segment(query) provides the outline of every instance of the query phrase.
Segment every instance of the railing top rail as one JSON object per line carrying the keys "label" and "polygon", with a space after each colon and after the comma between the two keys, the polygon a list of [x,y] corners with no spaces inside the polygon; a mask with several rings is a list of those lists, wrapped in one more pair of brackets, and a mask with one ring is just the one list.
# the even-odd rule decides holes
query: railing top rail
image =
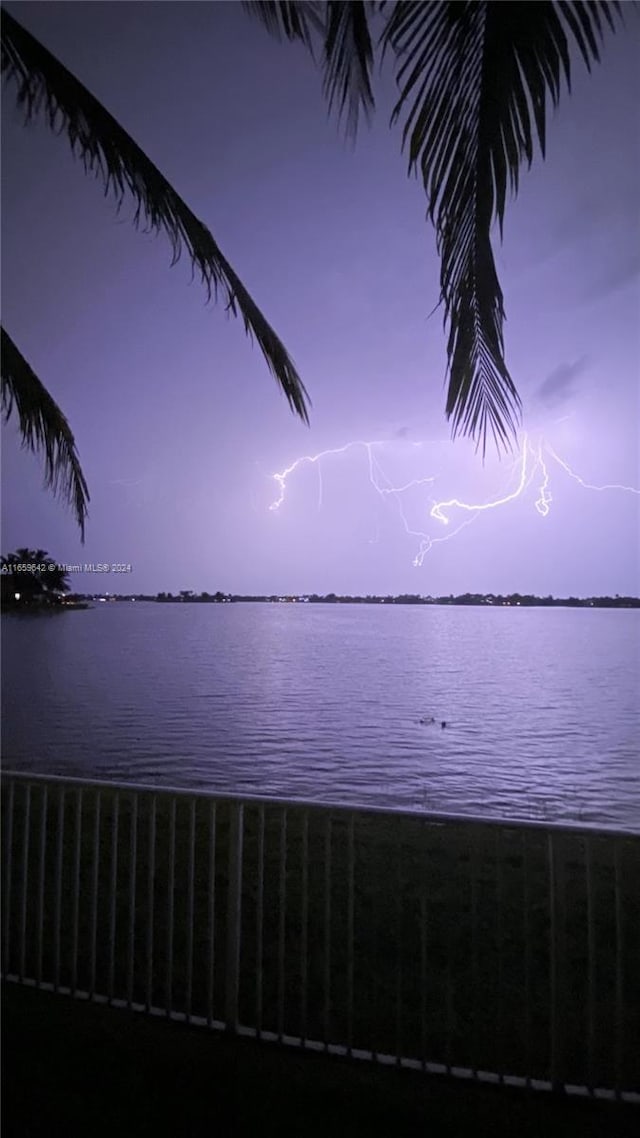
{"label": "railing top rail", "polygon": [[564,823],[542,820],[491,817],[466,814],[443,813],[364,804],[312,800],[248,794],[234,794],[194,788],[112,781],[32,772],[5,770],[0,775],[3,782],[12,780],[32,784],[51,784],[69,787],[91,788],[108,792],[137,793],[170,797],[211,800],[254,806],[270,806],[349,814],[356,813],[393,818],[406,818],[444,825],[479,826],[498,829],[525,829],[534,831],[602,836],[613,838],[627,838],[640,839],[640,831],[586,824]]}

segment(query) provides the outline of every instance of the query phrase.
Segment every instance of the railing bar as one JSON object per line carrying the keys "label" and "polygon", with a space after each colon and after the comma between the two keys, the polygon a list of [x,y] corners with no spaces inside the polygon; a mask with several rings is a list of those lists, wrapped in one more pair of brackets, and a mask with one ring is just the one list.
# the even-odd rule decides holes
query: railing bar
{"label": "railing bar", "polygon": [[380,1054],[385,1050],[377,1045],[384,1038],[381,1029],[380,971],[380,914],[379,893],[376,886],[380,852],[376,845],[368,864],[367,883],[371,891],[371,924],[370,928],[371,942],[371,960],[373,964],[371,971],[371,1020],[373,1024],[371,1043],[372,1059],[375,1063],[380,1061]]}
{"label": "railing bar", "polygon": [[22,870],[20,906],[20,945],[18,974],[20,981],[24,980],[26,957],[26,937],[28,894],[28,879],[30,836],[31,787],[28,782],[25,789],[22,852]]}
{"label": "railing bar", "polygon": [[524,965],[525,973],[524,980],[525,996],[524,1019],[524,1029],[526,1085],[527,1089],[531,1089],[531,1037],[532,1033],[531,1016],[533,995],[532,984],[532,949],[531,940],[532,934],[530,917],[531,907],[531,857],[529,836],[528,832],[523,832],[521,836],[523,867],[523,926],[524,948]]}
{"label": "railing bar", "polygon": [[331,815],[327,814],[325,820],[324,851],[324,957],[323,984],[323,1020],[324,1044],[325,1050],[329,1047],[331,1028],[330,1018],[331,998],[331,855],[331,828],[332,824]]}
{"label": "railing bar", "polygon": [[550,1014],[549,1018],[550,1036],[550,1068],[549,1075],[552,1088],[558,1090],[560,1086],[558,1066],[558,1035],[559,1025],[558,1002],[558,963],[559,937],[557,903],[557,893],[558,887],[554,837],[550,832],[547,837],[548,873],[549,905],[549,941],[550,963]]}
{"label": "railing bar", "polygon": [[73,895],[72,941],[71,995],[75,995],[77,988],[78,950],[79,934],[80,882],[81,849],[82,831],[83,788],[77,789],[75,819],[74,858],[72,897]]}
{"label": "railing bar", "polygon": [[187,1023],[191,1022],[192,1006],[193,972],[194,922],[194,891],[195,869],[195,822],[196,798],[190,799],[188,843],[188,865],[186,930],[187,948],[186,977],[186,999],[185,1010]]}
{"label": "railing bar", "polygon": [[149,812],[147,883],[147,908],[146,951],[146,985],[145,1008],[148,1013],[153,1003],[154,935],[155,903],[155,880],[157,797],[155,793],[151,798]]}
{"label": "railing bar", "polygon": [[11,909],[12,876],[13,833],[15,784],[12,779],[8,785],[7,819],[6,830],[6,847],[4,863],[4,878],[5,882],[2,901],[3,909],[3,968],[6,973],[10,967]]}
{"label": "railing bar", "polygon": [[165,979],[165,1012],[167,1017],[171,1017],[172,1003],[174,932],[174,907],[175,873],[176,819],[176,799],[172,798],[170,803],[169,820],[169,839],[167,873],[167,919],[166,942]]}
{"label": "railing bar", "polygon": [[421,1034],[421,1059],[423,1071],[427,1072],[428,1056],[428,1018],[427,987],[428,967],[427,934],[428,929],[427,920],[427,889],[425,885],[420,894],[420,953],[421,957],[420,968],[421,983],[420,988],[420,1012]]}
{"label": "railing bar", "polygon": [[[240,795],[217,792],[214,799],[219,803],[240,803],[244,805],[286,806],[298,809],[305,808],[323,815],[327,810],[334,814],[348,814],[356,809],[361,815],[412,818],[437,828],[451,824],[464,827],[473,826],[486,830],[496,828],[509,829],[513,828],[573,835],[588,833],[616,839],[627,837],[633,839],[639,837],[636,830],[534,820],[527,818],[501,818],[468,814],[455,814],[428,812],[401,808],[376,806],[369,803],[352,803],[284,798],[280,796]],[[213,797],[210,791],[187,790],[183,787],[165,786],[161,787],[143,783],[74,778],[65,776],[45,775],[9,770],[2,773],[2,781],[13,780],[21,782],[61,784],[68,788],[76,786],[130,793],[134,791],[149,795],[155,794],[167,798],[181,798],[197,797],[209,800]]]}
{"label": "railing bar", "polygon": [[624,935],[623,910],[621,886],[620,840],[614,843],[614,872],[616,943],[616,983],[615,990],[616,1012],[615,1057],[615,1090],[616,1100],[620,1100],[623,1087],[623,1065],[625,1030],[624,973]]}
{"label": "railing bar", "polygon": [[214,1013],[215,949],[215,904],[216,896],[215,883],[216,861],[216,802],[212,801],[210,806],[209,823],[209,854],[208,877],[208,948],[207,971],[207,1024],[211,1028],[213,1024]]}
{"label": "railing bar", "polygon": [[139,796],[134,794],[131,805],[129,863],[129,903],[128,926],[127,971],[127,1005],[130,1009],[133,1003],[134,987],[135,945],[136,903],[137,851],[138,821],[138,808]]}
{"label": "railing bar", "polygon": [[61,951],[60,938],[62,895],[64,822],[65,808],[65,791],[63,787],[59,792],[57,818],[57,833],[54,888],[54,974],[53,989],[56,993],[60,986],[60,962]]}
{"label": "railing bar", "polygon": [[265,807],[261,804],[258,808],[257,868],[256,927],[256,980],[255,1003],[256,1033],[259,1040],[262,1035],[263,997],[263,930],[264,908],[264,867],[265,845]]}
{"label": "railing bar", "polygon": [[498,1065],[498,1077],[500,1085],[504,1083],[505,1069],[507,1058],[504,1043],[505,1012],[503,979],[504,975],[504,928],[503,915],[504,893],[503,836],[503,831],[495,830],[496,887],[496,933],[497,955],[498,997],[497,1035],[499,1060]]}
{"label": "railing bar", "polygon": [[[450,910],[450,901],[449,896],[445,894],[443,902],[446,932],[445,936],[446,950],[446,981],[445,998],[446,1002],[445,1019],[445,1053],[444,1057],[447,1073],[451,1074],[452,1062],[453,1006],[453,914]],[[454,851],[457,851],[458,842],[457,833],[454,838]],[[439,853],[443,852],[439,841]]]}
{"label": "railing bar", "polygon": [[112,1004],[115,994],[115,947],[117,912],[117,887],[120,794],[117,790],[113,798],[111,826],[111,856],[109,902],[109,955],[108,978],[108,1002]]}
{"label": "railing bar", "polygon": [[241,943],[244,810],[243,804],[239,803],[231,807],[230,816],[229,839],[227,913],[227,943],[225,1009],[226,1030],[231,1033],[237,1033],[239,1021],[240,959]]}
{"label": "railing bar", "polygon": [[308,881],[309,859],[309,820],[308,811],[305,810],[302,817],[302,861],[301,870],[302,874],[301,891],[301,936],[300,959],[300,1016],[301,1020],[300,1031],[302,1045],[306,1042],[307,1032],[308,938],[309,902]]}
{"label": "railing bar", "polygon": [[595,1087],[595,1025],[596,979],[595,914],[593,880],[593,866],[591,841],[587,838],[585,842],[585,874],[587,913],[588,989],[587,1028],[588,1091],[593,1094]]}
{"label": "railing bar", "polygon": [[278,896],[279,912],[278,935],[278,987],[277,1010],[277,1032],[279,1041],[281,1041],[284,1033],[285,976],[286,896],[287,842],[287,817],[286,806],[281,811],[280,832],[279,873],[279,885]]}
{"label": "railing bar", "polygon": [[41,801],[40,840],[38,882],[36,953],[36,986],[40,987],[42,980],[43,952],[45,882],[46,866],[46,850],[48,807],[48,787],[45,783],[42,788]]}
{"label": "railing bar", "polygon": [[472,999],[471,1065],[474,1078],[478,1079],[478,1043],[480,1014],[479,989],[479,974],[478,959],[479,947],[478,926],[479,918],[478,905],[479,845],[475,835],[471,840],[469,863],[470,877],[471,939]]}
{"label": "railing bar", "polygon": [[92,873],[90,928],[90,972],[89,995],[90,999],[94,998],[96,989],[97,940],[100,850],[100,832],[102,791],[98,790],[95,796],[94,829],[93,836]]}
{"label": "railing bar", "polygon": [[355,875],[355,820],[353,812],[349,817],[348,826],[348,855],[347,878],[347,1053],[351,1056],[353,1048],[354,1004],[354,938],[355,934],[354,919],[354,911],[355,899],[354,895]]}
{"label": "railing bar", "polygon": [[396,1062],[399,1066],[402,1056],[403,1028],[403,1010],[402,1003],[403,981],[403,897],[402,874],[402,847],[400,842],[396,849],[397,858],[396,865],[395,915],[396,927],[396,981],[395,1004],[395,1054]]}

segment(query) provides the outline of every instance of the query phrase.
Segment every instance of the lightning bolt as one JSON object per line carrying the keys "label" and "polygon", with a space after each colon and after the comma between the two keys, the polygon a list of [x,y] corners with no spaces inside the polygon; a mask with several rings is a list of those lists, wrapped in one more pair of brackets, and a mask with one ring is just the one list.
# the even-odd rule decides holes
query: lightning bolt
{"label": "lightning bolt", "polygon": [[535,502],[535,507],[541,516],[546,517],[548,514],[552,496],[548,489],[549,479],[549,475],[543,454],[542,445],[539,443],[537,455],[537,463],[540,468],[543,478],[539,488],[540,496]]}
{"label": "lightning bolt", "polygon": [[475,513],[484,511],[504,505],[520,496],[525,488],[527,480],[527,456],[529,452],[529,444],[525,435],[520,461],[521,471],[518,485],[513,492],[485,503],[475,504],[465,503],[455,498],[444,501],[434,503],[430,512],[430,516],[446,525],[449,525],[449,517],[441,511],[455,507],[464,511]]}
{"label": "lightning bolt", "polygon": [[[570,467],[542,437],[535,443],[524,433],[519,454],[512,465],[510,482],[515,477],[515,485],[510,489],[506,486],[503,493],[483,501],[463,501],[456,497],[440,500],[429,498],[428,518],[446,527],[450,525],[452,512],[457,510],[469,515],[446,533],[436,536],[426,530],[417,529],[408,522],[402,498],[410,491],[433,485],[440,475],[434,474],[414,479],[395,485],[383,468],[380,455],[382,449],[391,445],[389,441],[353,440],[339,447],[300,457],[283,470],[272,475],[278,486],[278,496],[268,508],[272,511],[279,511],[285,499],[288,479],[304,464],[316,465],[318,469],[319,487],[318,508],[322,506],[322,486],[321,461],[344,454],[351,450],[363,449],[366,454],[369,482],[381,499],[393,502],[405,533],[418,541],[418,550],[413,560],[414,566],[421,567],[428,553],[437,545],[452,539],[478,519],[484,512],[506,506],[524,495],[535,479],[539,478],[537,485],[538,497],[533,501],[536,510],[543,519],[548,516],[553,498],[550,488],[551,479],[548,460],[553,460],[572,479],[587,491],[615,491],[640,495],[640,489],[623,484],[609,483],[598,485],[587,482]],[[430,442],[412,442],[412,447],[449,445],[444,439]]]}
{"label": "lightning bolt", "polygon": [[566,461],[560,458],[549,444],[545,444],[547,451],[552,458],[564,469],[567,474],[585,489],[599,492],[604,491],[620,491],[630,493],[636,495],[640,495],[640,489],[630,486],[622,484],[609,484],[597,485],[586,482],[578,475],[574,472]]}
{"label": "lightning bolt", "polygon": [[[348,443],[341,447],[326,450],[314,455],[304,455],[297,459],[288,467],[272,476],[279,486],[279,494],[277,499],[273,501],[269,507],[270,512],[279,510],[284,501],[286,493],[286,483],[289,476],[305,463],[314,465],[319,464],[321,460],[330,456],[339,455],[358,447],[363,447],[368,451],[377,444],[357,440]],[[320,474],[320,482],[319,503],[322,503],[322,483]]]}

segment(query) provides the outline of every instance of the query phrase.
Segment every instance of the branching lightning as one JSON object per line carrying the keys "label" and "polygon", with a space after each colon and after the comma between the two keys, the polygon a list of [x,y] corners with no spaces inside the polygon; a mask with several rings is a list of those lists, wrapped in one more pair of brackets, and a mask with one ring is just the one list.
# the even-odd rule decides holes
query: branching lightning
{"label": "branching lightning", "polygon": [[[314,455],[304,455],[294,461],[291,465],[281,472],[273,475],[274,480],[279,484],[279,497],[268,507],[272,512],[279,509],[284,501],[286,492],[286,484],[288,477],[292,474],[303,464],[319,464],[321,460],[330,456],[342,454],[353,448],[362,447],[368,450],[378,444],[358,441],[348,443],[341,447],[326,450]],[[320,474],[320,484],[319,501],[322,502],[322,483]]]}
{"label": "branching lightning", "polygon": [[449,517],[442,511],[454,507],[464,511],[474,513],[500,507],[520,496],[525,488],[527,481],[527,460],[529,449],[526,436],[520,459],[520,466],[521,470],[518,485],[514,491],[501,497],[484,503],[476,504],[465,503],[455,498],[434,503],[430,512],[430,516],[446,525],[449,525]]}
{"label": "branching lightning", "polygon": [[537,455],[537,463],[544,478],[539,486],[540,496],[535,502],[535,507],[541,516],[545,517],[548,515],[552,496],[548,488],[550,478],[543,454],[542,445],[539,443]]}
{"label": "branching lightning", "polygon": [[[521,449],[511,468],[512,488],[506,487],[501,494],[482,500],[464,501],[456,497],[439,500],[429,495],[424,506],[427,518],[436,524],[434,533],[412,526],[407,519],[403,498],[410,492],[433,486],[440,475],[431,474],[395,485],[382,467],[382,455],[391,442],[354,440],[342,446],[299,457],[285,469],[272,476],[278,487],[278,496],[269,506],[270,511],[279,511],[285,500],[288,480],[304,463],[317,466],[319,482],[318,508],[322,507],[322,482],[321,463],[329,458],[360,450],[365,451],[369,482],[380,498],[393,505],[397,510],[405,533],[419,542],[413,564],[420,568],[425,557],[435,545],[451,540],[480,517],[484,512],[507,506],[525,494],[534,481],[538,495],[533,504],[540,517],[548,517],[553,499],[551,488],[550,460],[556,463],[566,475],[587,491],[606,492],[615,491],[640,496],[640,488],[618,483],[594,484],[586,481],[541,437],[534,443],[526,433],[522,439]],[[449,527],[456,510],[467,516],[445,533],[438,535],[438,527]],[[411,447],[446,445],[443,439],[434,444],[411,442]]]}
{"label": "branching lightning", "polygon": [[573,471],[567,462],[559,457],[550,445],[546,444],[546,449],[549,454],[565,471],[569,476],[585,489],[602,492],[603,491],[620,491],[630,493],[636,495],[640,495],[640,489],[626,485],[617,483],[598,485],[592,484],[585,481]]}

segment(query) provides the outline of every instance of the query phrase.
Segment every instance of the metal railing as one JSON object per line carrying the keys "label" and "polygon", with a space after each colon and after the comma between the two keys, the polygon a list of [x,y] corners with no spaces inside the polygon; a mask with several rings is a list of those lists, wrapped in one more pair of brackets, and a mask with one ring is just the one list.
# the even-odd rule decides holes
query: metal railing
{"label": "metal railing", "polygon": [[572,1090],[622,1099],[640,1095],[640,835],[601,830],[289,802],[5,772],[2,779],[4,860],[2,932],[4,977],[11,981],[282,1043],[489,1081]]}

